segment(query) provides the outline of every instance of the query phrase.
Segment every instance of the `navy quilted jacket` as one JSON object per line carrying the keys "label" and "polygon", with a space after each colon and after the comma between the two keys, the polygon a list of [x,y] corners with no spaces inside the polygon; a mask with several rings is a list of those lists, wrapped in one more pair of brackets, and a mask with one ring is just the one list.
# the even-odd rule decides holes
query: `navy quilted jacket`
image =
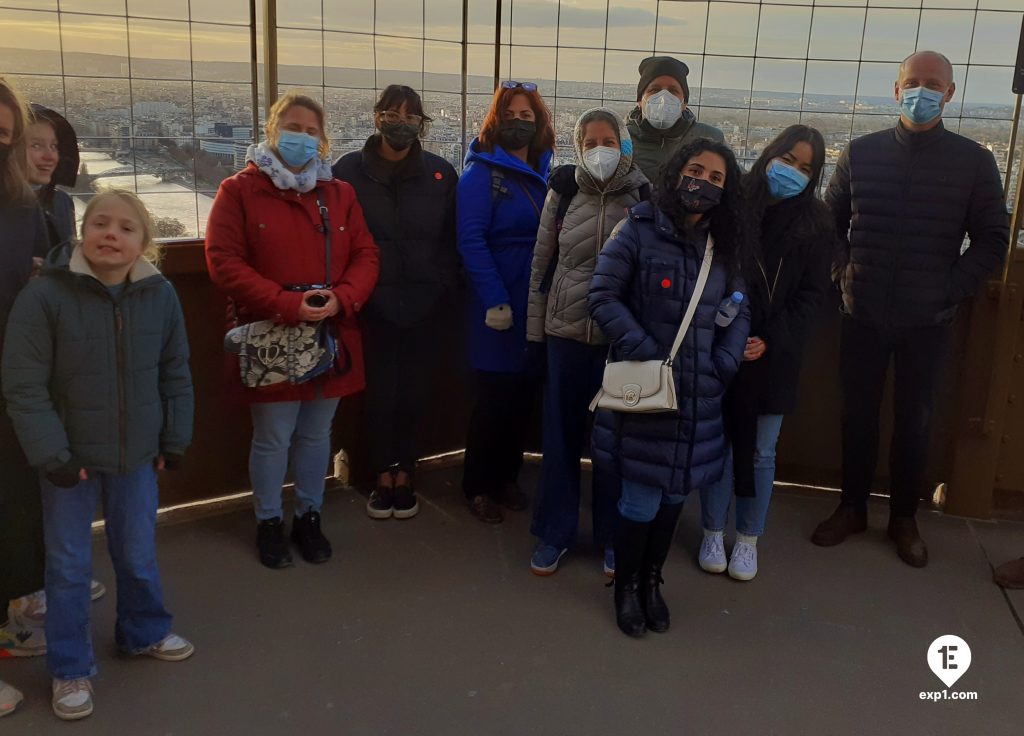
{"label": "navy quilted jacket", "polygon": [[[675,493],[685,493],[720,479],[725,451],[721,402],[727,386],[738,371],[749,329],[749,311],[744,303],[741,313],[728,328],[717,328],[714,322],[718,306],[735,289],[743,290],[742,284],[730,280],[725,266],[715,261],[693,321],[674,363],[679,413],[638,414],[598,411],[593,436],[593,458],[601,468],[623,479]],[[667,357],[692,294],[703,257],[707,234],[705,228],[680,234],[666,215],[645,201],[631,209],[629,217],[618,225],[599,256],[589,295],[589,306],[593,317],[611,343],[611,359],[645,361]]]}
{"label": "navy quilted jacket", "polygon": [[[912,134],[901,125],[853,140],[841,156],[824,199],[834,212],[845,253],[841,282],[845,312],[863,322],[878,326],[913,327],[949,322],[955,314],[957,304],[973,296],[987,275],[1001,263],[1009,241],[1009,222],[998,169],[992,153],[969,139],[946,130],[941,124],[929,131]],[[970,247],[961,252],[965,234],[970,238]]]}

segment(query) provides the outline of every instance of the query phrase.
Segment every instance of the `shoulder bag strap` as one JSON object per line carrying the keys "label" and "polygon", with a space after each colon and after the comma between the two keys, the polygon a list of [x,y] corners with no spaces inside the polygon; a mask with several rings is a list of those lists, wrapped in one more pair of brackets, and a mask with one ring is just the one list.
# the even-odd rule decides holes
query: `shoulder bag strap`
{"label": "shoulder bag strap", "polygon": [[667,365],[671,365],[680,349],[686,333],[691,323],[700,301],[708,279],[713,259],[714,244],[712,237],[708,234],[705,252],[693,293],[666,362]]}
{"label": "shoulder bag strap", "polygon": [[327,288],[333,288],[331,274],[332,240],[331,228],[329,218],[329,213],[327,207],[323,204],[319,192],[316,196],[316,202],[322,222],[322,226],[325,239],[325,261],[326,273],[324,283]]}

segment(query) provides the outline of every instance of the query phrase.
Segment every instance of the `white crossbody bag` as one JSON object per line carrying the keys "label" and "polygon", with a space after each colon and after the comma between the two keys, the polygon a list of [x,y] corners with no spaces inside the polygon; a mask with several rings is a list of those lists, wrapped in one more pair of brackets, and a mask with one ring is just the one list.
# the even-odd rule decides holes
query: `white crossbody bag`
{"label": "white crossbody bag", "polygon": [[692,321],[706,285],[712,264],[714,244],[709,234],[704,256],[693,293],[669,354],[665,360],[607,362],[605,368],[601,388],[590,405],[590,410],[604,409],[630,413],[652,413],[677,411],[678,407],[675,383],[673,379],[673,363]]}

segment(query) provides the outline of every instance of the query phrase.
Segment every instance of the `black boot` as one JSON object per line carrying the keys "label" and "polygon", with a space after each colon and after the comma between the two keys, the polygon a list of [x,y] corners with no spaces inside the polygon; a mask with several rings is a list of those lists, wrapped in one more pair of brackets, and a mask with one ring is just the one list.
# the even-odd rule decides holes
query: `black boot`
{"label": "black boot", "polygon": [[660,592],[660,584],[664,582],[661,573],[673,540],[676,527],[682,508],[682,504],[660,506],[658,513],[650,525],[641,575],[641,598],[645,613],[646,626],[651,631],[662,633],[668,630],[670,623],[670,616],[668,608]]}
{"label": "black boot", "polygon": [[257,544],[261,563],[269,568],[278,569],[292,565],[293,561],[284,532],[284,526],[282,521],[278,516],[271,519],[259,521],[257,529]]}
{"label": "black boot", "polygon": [[617,626],[626,634],[632,637],[642,636],[646,629],[644,612],[640,597],[640,571],[650,524],[631,521],[620,517],[616,528],[615,547],[616,561],[614,583],[614,596]]}
{"label": "black boot", "polygon": [[332,552],[331,544],[323,534],[321,530],[321,521],[319,512],[309,510],[302,517],[294,517],[291,537],[293,542],[299,547],[303,559],[312,564],[323,563],[330,559]]}

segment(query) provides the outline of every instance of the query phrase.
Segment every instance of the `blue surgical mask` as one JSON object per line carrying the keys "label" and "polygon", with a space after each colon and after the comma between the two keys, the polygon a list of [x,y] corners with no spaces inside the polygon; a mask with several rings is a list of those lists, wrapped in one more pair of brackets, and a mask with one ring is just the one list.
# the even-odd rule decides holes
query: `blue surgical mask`
{"label": "blue surgical mask", "polygon": [[652,126],[658,129],[670,129],[682,116],[682,102],[674,95],[666,90],[662,90],[643,100],[642,108],[643,116]]}
{"label": "blue surgical mask", "polygon": [[945,93],[932,90],[922,86],[902,90],[900,105],[902,113],[915,124],[921,125],[931,122],[941,115]]}
{"label": "blue surgical mask", "polygon": [[319,141],[311,136],[306,134],[290,131],[281,131],[277,145],[278,151],[283,161],[289,166],[296,168],[303,167],[318,154]]}
{"label": "blue surgical mask", "polygon": [[801,171],[778,159],[773,159],[766,170],[766,175],[771,196],[776,199],[787,199],[798,195],[805,190],[810,181],[809,177]]}

